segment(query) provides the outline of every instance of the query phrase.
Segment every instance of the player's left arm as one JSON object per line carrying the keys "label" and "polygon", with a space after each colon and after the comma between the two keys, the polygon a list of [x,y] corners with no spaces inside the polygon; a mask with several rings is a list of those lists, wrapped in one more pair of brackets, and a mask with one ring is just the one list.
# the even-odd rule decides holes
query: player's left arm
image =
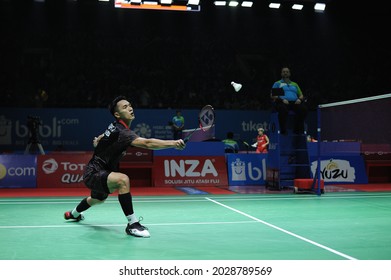
{"label": "player's left arm", "polygon": [[269,143],[269,139],[267,135],[265,133],[265,137],[266,143],[265,141],[264,147],[266,147]]}
{"label": "player's left arm", "polygon": [[93,142],[93,146],[94,148],[97,147],[98,144],[101,139],[103,138],[104,134],[103,132],[102,134],[96,137],[94,137]]}

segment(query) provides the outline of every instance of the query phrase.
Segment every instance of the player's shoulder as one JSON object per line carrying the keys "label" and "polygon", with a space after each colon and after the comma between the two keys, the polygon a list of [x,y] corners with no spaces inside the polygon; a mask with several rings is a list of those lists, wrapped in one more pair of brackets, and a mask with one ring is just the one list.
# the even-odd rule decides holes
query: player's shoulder
{"label": "player's shoulder", "polygon": [[105,138],[106,137],[110,137],[109,136],[116,133],[117,131],[118,133],[118,129],[115,122],[113,122],[109,124],[106,129],[104,133]]}

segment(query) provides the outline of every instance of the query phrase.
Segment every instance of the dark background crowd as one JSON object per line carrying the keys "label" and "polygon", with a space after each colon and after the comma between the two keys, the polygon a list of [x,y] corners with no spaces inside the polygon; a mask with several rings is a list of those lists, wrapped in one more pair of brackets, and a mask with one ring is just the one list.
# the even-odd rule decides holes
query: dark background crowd
{"label": "dark background crowd", "polygon": [[[218,109],[264,110],[270,107],[270,89],[274,81],[279,79],[281,66],[288,66],[292,72],[292,80],[298,83],[307,97],[311,110],[320,104],[390,93],[389,76],[390,53],[388,49],[388,11],[384,8],[347,7],[344,3],[353,1],[332,0],[323,14],[312,11],[271,10],[256,3],[252,9],[221,7],[214,7],[206,0],[202,1],[202,12],[145,11],[114,8],[113,2],[53,0],[44,2],[0,0],[1,49],[0,56],[0,107],[105,107],[115,95],[128,95],[137,108],[197,108],[209,103]],[[231,80],[243,84],[242,90],[236,94],[230,84]]]}

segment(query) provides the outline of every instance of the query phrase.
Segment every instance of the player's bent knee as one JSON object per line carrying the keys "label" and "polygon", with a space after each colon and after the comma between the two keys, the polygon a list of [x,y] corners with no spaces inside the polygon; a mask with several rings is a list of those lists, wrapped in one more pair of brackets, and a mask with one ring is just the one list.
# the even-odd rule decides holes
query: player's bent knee
{"label": "player's bent knee", "polygon": [[117,182],[117,186],[118,184],[120,188],[123,187],[128,187],[130,185],[130,181],[129,177],[125,174],[120,174],[122,175],[118,176]]}
{"label": "player's bent knee", "polygon": [[110,191],[110,193],[114,192],[115,190],[119,190],[120,192],[124,192],[129,191],[130,184],[130,180],[128,176],[126,174],[120,173],[111,173],[108,179],[108,187]]}

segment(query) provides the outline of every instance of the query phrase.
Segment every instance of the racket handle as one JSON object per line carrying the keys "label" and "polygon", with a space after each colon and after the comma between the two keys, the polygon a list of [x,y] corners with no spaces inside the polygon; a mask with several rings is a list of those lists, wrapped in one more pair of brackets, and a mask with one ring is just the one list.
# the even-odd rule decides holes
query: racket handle
{"label": "racket handle", "polygon": [[194,129],[191,133],[184,138],[183,140],[186,144],[188,142],[192,135],[197,129]]}

